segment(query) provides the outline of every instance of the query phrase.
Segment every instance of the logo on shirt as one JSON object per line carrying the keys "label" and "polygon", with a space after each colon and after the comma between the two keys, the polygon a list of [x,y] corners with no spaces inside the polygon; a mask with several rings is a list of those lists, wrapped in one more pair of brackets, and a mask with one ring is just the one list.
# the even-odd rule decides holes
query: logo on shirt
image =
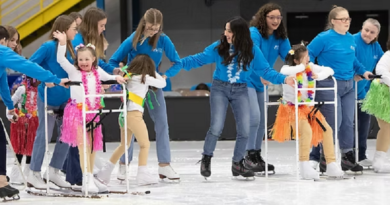
{"label": "logo on shirt", "polygon": [[378,59],[378,55],[374,55],[374,59]]}
{"label": "logo on shirt", "polygon": [[155,52],[162,53],[163,52],[162,48],[156,48],[152,51]]}
{"label": "logo on shirt", "polygon": [[279,49],[279,45],[275,45],[274,48],[274,50],[278,50]]}
{"label": "logo on shirt", "polygon": [[353,46],[349,47],[351,48],[351,50],[355,51],[355,47]]}

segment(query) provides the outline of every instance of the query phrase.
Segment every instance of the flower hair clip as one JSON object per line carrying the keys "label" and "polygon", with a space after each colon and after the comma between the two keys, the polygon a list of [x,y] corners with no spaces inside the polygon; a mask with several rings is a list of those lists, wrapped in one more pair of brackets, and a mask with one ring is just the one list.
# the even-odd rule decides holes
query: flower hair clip
{"label": "flower hair clip", "polygon": [[289,52],[290,55],[294,55],[294,50],[291,49]]}
{"label": "flower hair clip", "polygon": [[94,50],[95,50],[95,46],[90,43],[85,46],[85,45],[81,43],[80,45],[79,43],[79,45],[75,47],[75,51],[78,51],[78,49],[86,47],[88,48],[89,47],[93,49]]}

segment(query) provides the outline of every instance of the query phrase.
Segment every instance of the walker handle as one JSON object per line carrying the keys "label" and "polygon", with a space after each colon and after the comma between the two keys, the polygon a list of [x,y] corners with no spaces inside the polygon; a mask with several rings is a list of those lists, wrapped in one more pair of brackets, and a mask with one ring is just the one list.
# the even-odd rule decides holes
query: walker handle
{"label": "walker handle", "polygon": [[[382,75],[369,75],[367,76],[371,79],[381,79]],[[360,75],[360,77],[364,79],[364,76]]]}
{"label": "walker handle", "polygon": [[82,82],[76,81],[70,81],[63,84],[66,86],[80,86]]}
{"label": "walker handle", "polygon": [[107,81],[101,81],[101,84],[104,85],[118,84],[119,83],[115,80],[109,80]]}

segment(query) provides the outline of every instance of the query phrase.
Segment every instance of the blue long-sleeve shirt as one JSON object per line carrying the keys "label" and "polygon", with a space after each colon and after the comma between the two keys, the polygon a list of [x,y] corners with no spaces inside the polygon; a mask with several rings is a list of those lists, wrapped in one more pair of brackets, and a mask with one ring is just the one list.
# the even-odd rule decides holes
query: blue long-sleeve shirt
{"label": "blue long-sleeve shirt", "polygon": [[[364,65],[367,70],[368,71],[373,72],[374,69],[379,60],[382,56],[384,53],[381,47],[378,42],[373,43],[369,44],[365,43],[361,36],[361,32],[359,32],[353,35],[356,45],[356,56],[359,62]],[[367,93],[366,88],[370,84],[368,80],[364,79],[358,82],[358,99],[364,99]]]}
{"label": "blue long-sleeve shirt", "polygon": [[118,67],[120,62],[126,57],[128,57],[128,64],[139,54],[145,54],[152,58],[154,62],[156,67],[156,71],[158,72],[158,67],[162,59],[162,55],[164,51],[167,58],[174,64],[164,73],[168,78],[173,77],[178,74],[182,67],[181,64],[180,58],[176,50],[174,45],[168,36],[164,34],[161,34],[158,41],[155,49],[148,43],[149,37],[144,41],[142,45],[138,41],[136,49],[133,48],[132,44],[135,33],[134,31],[120,46],[117,50],[113,55],[109,61],[109,64],[112,66]]}
{"label": "blue long-sleeve shirt", "polygon": [[267,80],[275,84],[280,84],[284,83],[286,76],[282,75],[271,68],[265,59],[258,47],[253,46],[253,50],[254,58],[247,69],[249,71],[243,71],[243,69],[238,67],[237,61],[237,57],[228,65],[223,64],[223,57],[220,56],[216,47],[220,44],[220,41],[216,41],[205,49],[203,52],[183,58],[181,61],[184,69],[186,70],[190,70],[193,68],[198,68],[204,65],[212,63],[216,63],[216,69],[213,75],[213,79],[224,81],[224,82],[247,83],[250,81],[249,76],[253,71],[258,77],[262,77]]}
{"label": "blue long-sleeve shirt", "polygon": [[[270,35],[268,39],[264,38],[256,27],[250,27],[250,32],[251,36],[254,46],[260,47],[259,48],[270,66],[273,67],[278,57],[280,56],[283,61],[284,61],[288,53],[291,48],[290,42],[288,38],[284,39],[279,38],[279,39],[276,38],[274,34]],[[263,92],[264,90],[264,86],[261,82],[259,77],[254,73],[252,73],[250,77],[251,79],[249,86],[255,88],[257,92]]]}
{"label": "blue long-sleeve shirt", "polygon": [[[120,66],[117,66],[115,67],[108,64],[101,59],[99,59],[98,62],[98,66],[100,67],[108,73],[110,73],[112,74],[114,69]],[[82,36],[81,33],[77,33],[79,34],[76,34],[72,42],[72,44],[74,47],[74,48],[81,44],[82,44],[86,45]]]}
{"label": "blue long-sleeve shirt", "polygon": [[339,34],[332,29],[322,32],[315,37],[308,46],[309,53],[311,62],[315,62],[314,61],[317,56],[318,64],[324,66],[330,67],[335,71],[334,77],[338,80],[351,80],[355,74],[363,75],[366,71],[366,69],[357,59],[355,55],[356,45],[355,41],[352,35],[348,32],[344,35]]}
{"label": "blue long-sleeve shirt", "polygon": [[[68,78],[68,75],[57,62],[57,47],[58,43],[56,40],[52,40],[46,42],[42,44],[38,50],[29,58],[29,60],[40,65],[44,69],[49,71],[60,78]],[[48,100],[47,104],[53,106],[59,106],[66,102],[70,97],[70,89],[65,88],[60,86],[55,86],[47,89],[47,100]],[[44,92],[45,84],[41,83],[38,87],[38,97],[44,102]],[[67,53],[67,59],[73,64],[73,60],[69,53]]]}
{"label": "blue long-sleeve shirt", "polygon": [[[12,101],[8,84],[6,68],[9,68],[25,74],[30,77],[37,79],[43,82],[50,82],[54,83],[59,84],[61,80],[50,72],[45,70],[41,67],[36,64],[25,59],[7,47],[0,45],[0,93],[4,103],[9,110],[14,109],[13,101]],[[58,87],[60,86],[55,86]]]}

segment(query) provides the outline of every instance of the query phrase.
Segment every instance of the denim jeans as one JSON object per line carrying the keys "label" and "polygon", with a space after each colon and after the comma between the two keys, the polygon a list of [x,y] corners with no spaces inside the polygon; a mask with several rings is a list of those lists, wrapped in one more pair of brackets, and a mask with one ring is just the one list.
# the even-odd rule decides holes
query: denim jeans
{"label": "denim jeans", "polygon": [[[37,103],[38,113],[39,125],[37,129],[35,141],[34,142],[30,168],[33,171],[40,172],[42,165],[45,153],[45,106],[43,101],[37,96]],[[50,164],[51,167],[58,169],[62,169],[65,160],[68,152],[69,147],[68,144],[60,142],[62,119],[62,117],[58,119],[55,115],[49,114],[47,115],[48,119],[47,121],[48,129],[48,140],[50,141],[52,137],[55,122],[57,125],[58,134],[56,143]],[[64,109],[66,102],[60,106],[52,106],[48,105],[48,110],[59,109]]]}
{"label": "denim jeans", "polygon": [[250,127],[249,138],[246,146],[246,150],[261,150],[261,147],[263,140],[265,132],[265,127],[264,96],[264,92],[258,92],[253,88],[249,88],[248,86],[248,90],[250,117]]}
{"label": "denim jeans", "polygon": [[210,102],[211,120],[211,124],[205,139],[203,155],[213,156],[217,141],[223,131],[226,115],[228,105],[230,104],[235,118],[237,134],[235,147],[234,150],[233,161],[238,162],[243,159],[245,155],[245,151],[248,139],[250,127],[250,115],[248,94],[247,83],[230,83],[217,80],[214,80],[211,87]]}
{"label": "denim jeans", "polygon": [[[156,146],[158,162],[161,163],[171,163],[171,156],[170,149],[168,124],[167,115],[166,104],[164,96],[162,89],[158,89],[155,94],[151,89],[149,92],[151,99],[152,107],[147,99],[145,103],[148,109],[150,116],[154,123],[154,129],[156,133]],[[128,164],[132,161],[133,156],[134,136],[132,138],[131,144],[128,150]],[[125,155],[122,155],[120,159],[121,163],[125,164]],[[152,108],[153,105],[153,110]]]}
{"label": "denim jeans", "polygon": [[[361,111],[361,104],[359,104],[358,107],[358,147],[359,145],[358,154],[359,154],[358,159],[360,161],[361,161],[368,158],[366,156],[367,144],[367,140],[369,133],[370,126],[371,120],[371,116],[365,112]],[[354,146],[355,148],[355,143]]]}
{"label": "denim jeans", "polygon": [[[353,79],[345,81],[343,80],[337,80],[337,108],[338,136],[339,144],[342,154],[352,150],[354,146],[354,133],[353,124],[354,118],[355,96],[353,85],[354,84]],[[333,136],[335,136],[335,127],[334,104],[329,104],[327,105],[323,105],[320,109],[321,112],[330,126],[333,130]],[[324,101],[334,101],[334,92],[330,90],[324,91],[316,91],[316,98],[315,100],[319,102]],[[317,81],[316,88],[327,87],[334,87],[333,79],[326,79],[322,81]],[[318,147],[313,147],[313,148],[310,154],[310,160],[319,161],[320,157],[320,151],[321,149],[319,145]]]}

